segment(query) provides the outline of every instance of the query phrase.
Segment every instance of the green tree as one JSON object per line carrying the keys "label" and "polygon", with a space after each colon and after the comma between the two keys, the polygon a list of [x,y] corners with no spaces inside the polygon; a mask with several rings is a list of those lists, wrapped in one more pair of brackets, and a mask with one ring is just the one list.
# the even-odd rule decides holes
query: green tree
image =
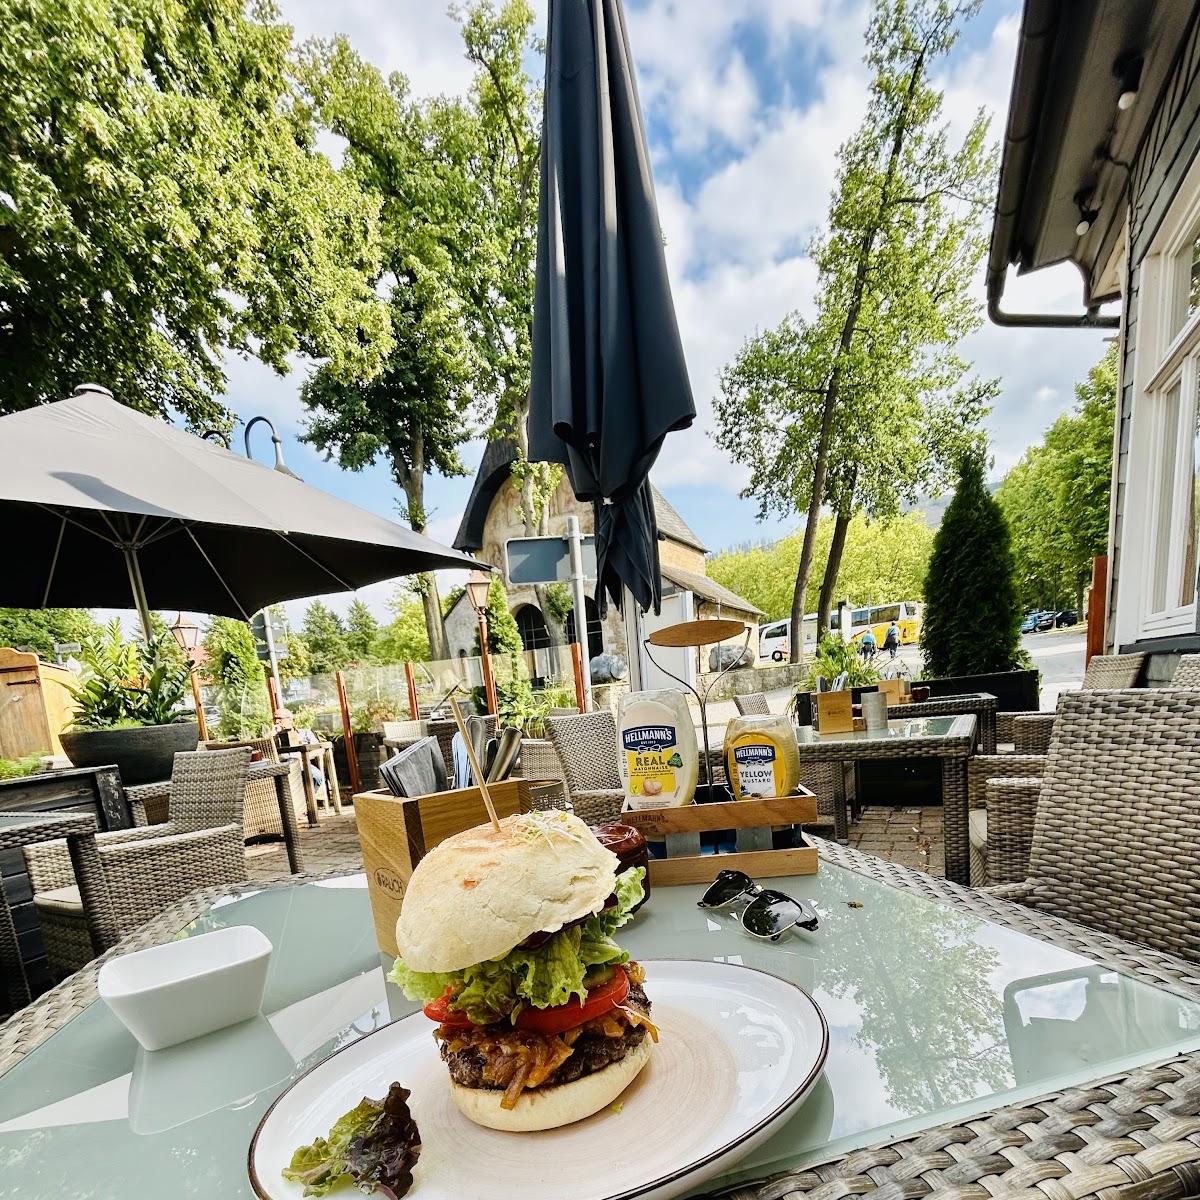
{"label": "green tree", "polygon": [[1019,629],[1021,620],[1008,527],[1000,507],[984,483],[984,458],[981,452],[970,452],[962,457],[958,486],[936,534],[924,590],[924,610],[921,640],[927,674],[933,677],[981,674],[1014,669],[1023,663]]}
{"label": "green tree", "polygon": [[1030,448],[1004,479],[996,495],[1010,527],[1021,602],[1027,605],[1062,607],[1072,603],[1081,612],[1094,556],[1105,553],[1107,548],[1117,377],[1117,356],[1114,344],[1075,390],[1076,403],[1072,412],[1059,418],[1046,433],[1043,444]]}
{"label": "green tree", "polygon": [[100,638],[102,630],[88,609],[52,609],[32,610],[13,608],[0,608],[0,646],[29,648],[43,658],[54,661],[54,643],[78,642],[82,644],[89,638]]}
{"label": "green tree", "polygon": [[[324,125],[346,141],[344,170],[381,203],[382,265],[388,279],[393,346],[381,373],[370,381],[346,380],[324,366],[304,384],[301,396],[309,416],[304,438],[349,470],[357,471],[383,458],[404,496],[402,514],[416,532],[426,530],[425,479],[430,472],[452,477],[466,473],[457,450],[471,432],[464,415],[470,400],[471,355],[458,300],[453,231],[461,218],[462,188],[453,183],[469,150],[463,133],[470,128],[457,101],[414,102],[405,77],[395,72],[387,80],[341,37],[308,47],[306,76]],[[435,577],[431,573],[420,578],[428,638],[441,658],[447,655]]]}
{"label": "green tree", "polygon": [[[874,604],[905,599],[921,599],[934,536],[922,512],[910,512],[875,522],[858,513],[848,525],[833,600],[849,599],[856,604]],[[708,560],[707,571],[712,578],[752,601],[772,621],[788,616],[803,536],[794,534],[767,545],[725,551]],[[836,523],[831,516],[820,517],[813,562],[827,563]],[[820,585],[814,575],[810,580],[805,602],[805,614],[817,611]]]}
{"label": "green tree", "polygon": [[[474,150],[462,163],[464,209],[457,257],[464,316],[475,359],[473,391],[491,401],[493,433],[513,439],[518,453],[511,470],[526,536],[547,535],[549,503],[562,480],[561,466],[529,461],[527,432],[539,184],[541,89],[526,67],[541,57],[544,47],[534,33],[534,13],[526,0],[505,0],[498,7],[489,0],[480,0],[455,10],[461,20],[466,56],[477,72],[463,109],[463,142]],[[565,644],[565,630],[541,585],[534,588],[552,644]]]}
{"label": "green tree", "polygon": [[[411,586],[400,584],[387,604],[393,615],[392,620],[380,628],[374,641],[373,653],[381,663],[391,663],[428,661],[431,657],[421,600],[415,595]],[[452,599],[451,593],[442,602]]]}
{"label": "green tree", "polygon": [[373,374],[390,342],[386,310],[370,286],[379,266],[377,203],[315,149],[315,125],[295,79],[291,32],[269,0],[215,0],[199,6],[180,0],[25,0],[7,6],[0,28],[0,127],[4,132],[0,188],[0,412],[67,396],[80,381],[99,379],[123,402],[148,413],[181,413],[193,426],[228,423],[229,415],[217,398],[226,385],[222,359],[230,352],[253,355],[284,373],[295,352],[321,358],[342,379]]}
{"label": "green tree", "polygon": [[213,617],[202,639],[206,657],[200,672],[205,681],[216,689],[220,715],[217,730],[217,737],[232,739],[258,738],[272,725],[272,716],[264,666],[258,659],[254,636],[248,624],[233,618]]}
{"label": "green tree", "polygon": [[987,118],[979,113],[959,146],[953,150],[933,76],[979,3],[952,5],[944,0],[875,0],[867,34],[866,61],[873,74],[867,117],[840,151],[840,168],[826,228],[811,247],[818,274],[815,318],[793,314],[777,328],[750,340],[723,373],[716,407],[718,444],[749,463],[752,477],[747,493],[757,496],[764,511],[807,512],[791,604],[792,639],[798,645],[823,505],[828,504],[836,517],[821,603],[821,623],[825,625],[846,532],[855,510],[885,517],[938,479],[939,466],[961,454],[994,386],[965,381],[967,366],[951,348],[982,319],[970,287],[985,247],[983,219],[991,200],[993,156],[986,147]]}
{"label": "green tree", "polygon": [[353,659],[346,637],[346,629],[341,617],[319,601],[312,601],[305,610],[303,632],[310,656],[311,671],[316,674],[331,673],[344,668]]}
{"label": "green tree", "polygon": [[350,603],[345,622],[345,641],[353,660],[361,665],[369,661],[373,652],[373,645],[380,630],[380,623],[364,602],[357,597]]}

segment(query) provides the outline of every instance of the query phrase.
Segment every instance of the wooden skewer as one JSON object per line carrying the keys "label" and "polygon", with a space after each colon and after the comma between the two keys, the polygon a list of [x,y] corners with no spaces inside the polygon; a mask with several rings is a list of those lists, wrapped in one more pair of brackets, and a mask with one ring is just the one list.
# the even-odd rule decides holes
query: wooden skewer
{"label": "wooden skewer", "polygon": [[452,697],[449,702],[458,729],[463,739],[474,776],[483,798],[492,824],[496,832],[501,832],[501,826],[488,787],[484,773],[481,768],[459,707],[459,701]]}

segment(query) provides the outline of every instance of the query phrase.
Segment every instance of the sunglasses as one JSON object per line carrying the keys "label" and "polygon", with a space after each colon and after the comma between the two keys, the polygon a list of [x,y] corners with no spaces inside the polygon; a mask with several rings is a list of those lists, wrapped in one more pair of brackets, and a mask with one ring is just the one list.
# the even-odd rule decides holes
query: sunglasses
{"label": "sunglasses", "polygon": [[722,869],[698,902],[698,907],[706,909],[731,907],[738,904],[746,904],[738,918],[746,932],[763,940],[777,941],[786,933],[796,927],[811,931],[816,930],[819,922],[817,913],[808,905],[774,889],[764,889],[747,874],[738,870]]}

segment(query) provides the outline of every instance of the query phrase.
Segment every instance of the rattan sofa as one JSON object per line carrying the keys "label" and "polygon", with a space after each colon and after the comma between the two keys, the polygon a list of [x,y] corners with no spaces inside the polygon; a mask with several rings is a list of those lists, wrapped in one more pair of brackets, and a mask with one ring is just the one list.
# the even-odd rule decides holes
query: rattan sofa
{"label": "rattan sofa", "polygon": [[[96,840],[102,870],[120,935],[124,936],[190,892],[209,885],[238,882],[247,879],[242,824],[251,750],[243,747],[214,752],[187,752],[176,754],[172,774],[169,820],[165,824],[144,825],[98,834]],[[51,973],[61,977],[78,969],[94,957],[85,915],[65,840],[24,847],[23,852]]]}

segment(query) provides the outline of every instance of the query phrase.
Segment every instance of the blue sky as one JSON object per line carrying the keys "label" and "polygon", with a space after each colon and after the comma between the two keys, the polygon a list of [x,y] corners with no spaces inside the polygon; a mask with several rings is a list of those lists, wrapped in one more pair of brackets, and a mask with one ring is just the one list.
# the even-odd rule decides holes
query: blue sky
{"label": "blue sky", "polygon": [[[746,471],[714,446],[708,433],[716,374],[747,337],[810,305],[816,275],[804,249],[826,209],[840,143],[854,129],[866,105],[866,70],[860,60],[867,5],[846,0],[627,0],[631,42],[647,124],[675,300],[700,418],[694,428],[669,439],[654,474],[655,480],[710,549],[777,536],[794,528],[797,521],[756,522],[756,502],[739,498]],[[1104,350],[1096,332],[999,329],[988,326],[962,346],[981,374],[1000,376],[1004,392],[989,422],[997,473],[1004,472],[1072,401],[1071,387]],[[300,38],[344,33],[379,68],[406,73],[416,94],[458,93],[470,82],[455,26],[437,0],[279,0]],[[264,412],[280,426],[289,463],[307,482],[394,517],[396,492],[385,466],[347,475],[297,440],[304,419],[298,396],[307,365],[283,379],[258,363],[230,362],[228,402],[244,418]],[[1020,6],[1013,0],[987,0],[944,72],[948,116],[963,129],[981,105],[994,113],[993,134],[999,139],[1010,85]],[[1077,309],[1082,298],[1077,274],[1069,267],[1012,282],[1005,301],[1011,309]],[[472,480],[429,480],[430,534],[448,543],[457,526]],[[381,614],[390,586],[378,585],[362,595]],[[270,438],[259,429],[255,456],[269,459]],[[472,443],[463,457],[470,468],[477,464],[483,444]]]}

